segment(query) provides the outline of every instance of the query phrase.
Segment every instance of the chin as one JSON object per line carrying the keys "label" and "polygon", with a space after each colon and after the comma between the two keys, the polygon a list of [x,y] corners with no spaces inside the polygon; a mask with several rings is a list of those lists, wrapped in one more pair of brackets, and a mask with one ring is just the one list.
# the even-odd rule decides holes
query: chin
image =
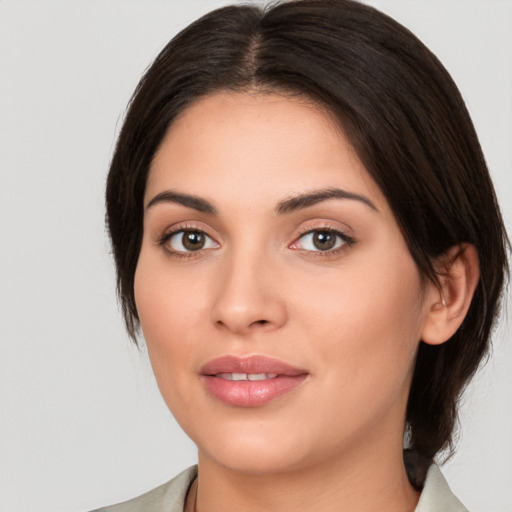
{"label": "chin", "polygon": [[233,442],[228,445],[220,443],[214,446],[214,450],[210,452],[199,448],[199,461],[205,458],[211,459],[218,465],[235,472],[249,474],[264,474],[266,475],[285,472],[301,467],[304,459],[296,450],[276,450],[276,445],[268,441],[264,447],[255,443],[248,446],[246,442],[237,443]]}
{"label": "chin", "polygon": [[307,443],[301,438],[300,432],[294,432],[298,435],[290,435],[290,429],[283,429],[278,425],[255,419],[248,424],[247,422],[221,423],[218,428],[212,423],[208,432],[203,431],[189,431],[185,427],[185,431],[194,442],[198,448],[200,462],[207,459],[222,467],[238,472],[256,474],[267,474],[283,472],[301,466],[308,457]]}

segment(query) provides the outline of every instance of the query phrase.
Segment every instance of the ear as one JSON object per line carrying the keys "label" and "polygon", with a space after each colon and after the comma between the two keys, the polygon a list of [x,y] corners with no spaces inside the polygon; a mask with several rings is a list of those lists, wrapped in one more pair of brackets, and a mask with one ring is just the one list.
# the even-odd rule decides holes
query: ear
{"label": "ear", "polygon": [[439,258],[437,275],[440,286],[432,284],[427,297],[427,316],[422,329],[422,339],[426,344],[436,345],[444,343],[455,333],[462,323],[470,306],[476,288],[479,280],[479,262],[476,248],[470,244],[462,244],[453,247]]}

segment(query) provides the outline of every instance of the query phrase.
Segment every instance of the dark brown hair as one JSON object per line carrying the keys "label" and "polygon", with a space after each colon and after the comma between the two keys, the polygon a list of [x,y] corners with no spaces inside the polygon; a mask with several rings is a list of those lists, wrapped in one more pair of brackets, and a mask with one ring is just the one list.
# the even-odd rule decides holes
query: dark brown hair
{"label": "dark brown hair", "polygon": [[219,90],[277,92],[303,96],[328,109],[338,120],[366,168],[384,193],[422,276],[436,281],[435,260],[450,248],[465,242],[477,247],[482,273],[469,311],[461,327],[449,342],[436,346],[420,344],[407,410],[407,421],[411,451],[428,461],[443,448],[451,447],[458,398],[486,352],[506,272],[506,235],[494,192],[475,130],[457,87],[436,57],[407,29],[375,9],[350,0],[297,0],[262,8],[254,6],[231,6],[212,11],[186,28],[165,47],[143,77],[134,93],[116,146],[107,183],[107,219],[117,268],[118,290],[128,331],[135,341],[138,322],[133,286],[143,229],[143,197],[150,164],[168,128],[178,114],[199,98]]}

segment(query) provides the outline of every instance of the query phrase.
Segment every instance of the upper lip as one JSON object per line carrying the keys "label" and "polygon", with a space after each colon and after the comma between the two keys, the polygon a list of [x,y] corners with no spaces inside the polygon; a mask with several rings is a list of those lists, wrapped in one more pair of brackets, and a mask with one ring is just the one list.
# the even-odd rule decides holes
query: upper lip
{"label": "upper lip", "polygon": [[204,375],[210,376],[222,373],[239,373],[254,374],[269,373],[288,376],[295,376],[307,374],[308,372],[279,360],[265,356],[256,355],[254,356],[242,357],[230,355],[226,355],[210,361],[201,367],[200,373]]}

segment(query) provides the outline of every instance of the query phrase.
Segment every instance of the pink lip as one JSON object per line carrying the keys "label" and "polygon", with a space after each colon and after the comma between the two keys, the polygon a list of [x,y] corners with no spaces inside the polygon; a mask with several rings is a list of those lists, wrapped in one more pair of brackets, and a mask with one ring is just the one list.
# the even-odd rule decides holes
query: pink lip
{"label": "pink lip", "polygon": [[[205,364],[200,371],[206,390],[217,399],[227,404],[242,407],[252,407],[261,406],[298,387],[308,376],[308,372],[290,365],[281,361],[263,356],[252,356],[243,358],[232,356],[225,356],[211,361]],[[218,375],[231,373],[262,374],[278,374],[274,377],[256,381],[244,380],[234,381],[223,378]]]}

